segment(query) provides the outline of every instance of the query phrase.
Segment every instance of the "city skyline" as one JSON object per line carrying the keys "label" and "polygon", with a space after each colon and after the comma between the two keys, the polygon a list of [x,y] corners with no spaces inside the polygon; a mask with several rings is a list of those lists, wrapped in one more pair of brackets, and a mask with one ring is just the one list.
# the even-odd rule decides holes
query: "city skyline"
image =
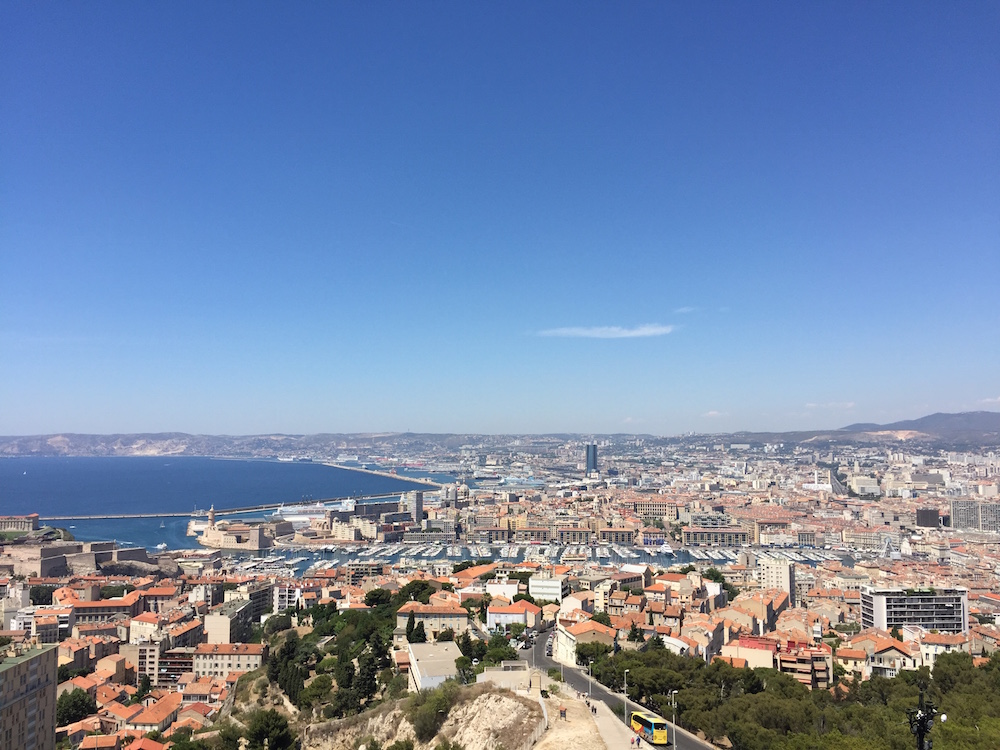
{"label": "city skyline", "polygon": [[250,3],[239,16],[201,5],[6,7],[0,58],[0,92],[7,104],[0,161],[0,248],[0,434],[179,432],[210,434],[361,432],[660,434],[817,429],[1000,407],[1000,352],[992,345],[1000,318],[985,282],[1000,253],[1000,31],[995,6],[960,2],[944,7],[811,6],[694,7],[569,5],[437,8],[356,6],[280,8]]}

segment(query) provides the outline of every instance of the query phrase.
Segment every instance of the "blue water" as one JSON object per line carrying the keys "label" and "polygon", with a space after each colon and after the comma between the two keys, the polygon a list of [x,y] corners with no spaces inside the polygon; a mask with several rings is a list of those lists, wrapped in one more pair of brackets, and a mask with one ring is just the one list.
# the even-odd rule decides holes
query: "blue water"
{"label": "blue water", "polygon": [[[216,510],[274,503],[297,503],[305,500],[400,492],[424,487],[412,482],[311,463],[218,459],[187,457],[111,457],[103,458],[26,457],[0,460],[0,514],[36,513],[55,516],[169,512],[186,514],[215,505]],[[185,536],[188,515],[178,518],[164,518],[60,521],[56,525],[67,527],[79,541],[115,539],[151,549],[162,542],[172,549],[197,547],[194,538]]]}

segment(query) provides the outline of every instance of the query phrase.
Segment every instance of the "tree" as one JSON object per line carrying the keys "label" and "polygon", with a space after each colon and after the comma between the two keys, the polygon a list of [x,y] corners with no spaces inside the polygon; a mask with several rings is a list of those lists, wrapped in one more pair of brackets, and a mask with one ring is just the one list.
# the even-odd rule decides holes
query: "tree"
{"label": "tree", "polygon": [[427,638],[423,621],[417,623],[408,639],[410,643],[422,643],[426,642]]}
{"label": "tree", "polygon": [[406,638],[408,642],[412,642],[412,637],[415,627],[415,617],[413,612],[411,611],[408,617],[406,627]]}
{"label": "tree", "polygon": [[439,642],[454,641],[455,636],[453,628],[444,628],[438,635],[436,640]]}
{"label": "tree", "polygon": [[719,583],[721,584],[725,582],[725,578],[721,571],[714,567],[711,567],[703,571],[701,575],[704,579]]}
{"label": "tree", "polygon": [[190,727],[181,727],[172,733],[170,738],[171,746],[171,750],[208,750],[208,746],[203,741],[191,739],[193,733]]}
{"label": "tree", "polygon": [[277,712],[270,710],[255,711],[246,723],[247,728],[246,733],[249,746],[252,750],[263,748],[266,740],[268,750],[288,750],[294,746],[295,738],[288,725],[287,719]]}
{"label": "tree", "polygon": [[334,673],[338,689],[349,689],[353,686],[355,675],[355,670],[353,662],[348,658],[341,658],[338,662],[335,668]]}
{"label": "tree", "polygon": [[390,666],[389,650],[384,638],[378,630],[374,631],[369,639],[369,647],[371,652],[376,659],[378,669],[384,669]]}
{"label": "tree", "polygon": [[292,625],[291,615],[287,614],[277,614],[270,617],[264,622],[264,633],[269,636],[282,631],[290,629]]}
{"label": "tree", "polygon": [[131,703],[136,704],[141,703],[149,694],[151,690],[151,682],[150,678],[146,673],[140,676],[137,688],[137,692],[133,697]]}
{"label": "tree", "polygon": [[378,666],[376,657],[368,651],[359,657],[359,667],[357,676],[354,683],[354,688],[357,692],[360,699],[366,702],[370,701],[375,695],[377,690],[377,678]]}
{"label": "tree", "polygon": [[639,643],[644,642],[645,638],[642,632],[633,620],[628,636],[628,641]]}
{"label": "tree", "polygon": [[482,598],[479,608],[478,615],[481,622],[486,623],[488,619],[488,609],[492,599],[491,595],[487,593]]}
{"label": "tree", "polygon": [[592,617],[593,621],[609,627],[612,627],[610,616],[607,612],[603,611],[595,613]]}
{"label": "tree", "polygon": [[592,642],[578,643],[576,649],[577,664],[588,665],[590,661],[598,662],[605,658],[612,650],[612,646],[595,641]]}
{"label": "tree", "polygon": [[29,597],[32,604],[37,606],[42,605],[52,605],[52,598],[55,587],[43,585],[35,585],[30,587],[29,592]]}
{"label": "tree", "polygon": [[240,741],[243,736],[242,732],[237,726],[230,722],[226,722],[219,730],[218,737],[222,750],[240,750]]}
{"label": "tree", "polygon": [[130,585],[108,585],[100,587],[100,595],[101,599],[119,598],[128,592],[134,590],[134,586]]}
{"label": "tree", "polygon": [[368,592],[365,597],[365,603],[368,607],[373,608],[383,605],[387,605],[391,603],[392,596],[390,592],[384,589],[378,588]]}
{"label": "tree", "polygon": [[457,658],[455,662],[459,680],[464,684],[474,681],[475,677],[475,669],[473,668],[472,661],[468,656],[462,656]]}
{"label": "tree", "polygon": [[392,601],[394,606],[399,607],[409,601],[416,601],[425,604],[429,603],[430,596],[435,592],[435,588],[431,584],[426,581],[420,580],[415,580],[406,585],[397,592],[393,597]]}
{"label": "tree", "polygon": [[329,674],[317,675],[299,694],[299,702],[301,706],[313,705],[326,702],[329,698],[333,685],[333,681]]}
{"label": "tree", "polygon": [[[83,676],[89,673],[90,670],[84,669],[74,669],[68,664],[63,664],[58,667],[57,674],[57,679],[59,683],[64,682],[79,676]],[[3,642],[5,637],[0,637],[0,648],[8,644]],[[10,642],[9,637],[6,641]]]}
{"label": "tree", "polygon": [[79,721],[95,713],[97,708],[95,699],[84,690],[79,687],[71,691],[64,692],[57,701],[56,708],[56,726],[62,726]]}

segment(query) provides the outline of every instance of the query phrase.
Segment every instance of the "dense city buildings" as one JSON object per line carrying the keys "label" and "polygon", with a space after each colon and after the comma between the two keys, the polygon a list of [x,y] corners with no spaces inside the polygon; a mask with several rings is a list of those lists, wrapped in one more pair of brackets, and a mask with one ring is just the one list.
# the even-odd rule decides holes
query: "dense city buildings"
{"label": "dense city buildings", "polygon": [[[591,444],[557,437],[476,437],[449,447],[409,437],[395,445],[345,445],[356,461],[388,474],[408,464],[455,480],[362,503],[342,502],[282,509],[274,515],[232,522],[210,515],[191,519],[192,540],[223,548],[150,552],[109,542],[68,542],[55,538],[36,517],[9,518],[11,533],[25,535],[0,550],[0,629],[11,639],[0,675],[27,670],[36,698],[5,693],[4,711],[51,715],[54,696],[79,688],[96,697],[98,709],[91,722],[37,735],[38,748],[94,730],[125,739],[153,730],[168,733],[191,705],[224,710],[240,675],[263,669],[272,655],[259,639],[263,623],[277,614],[307,629],[315,606],[366,612],[380,589],[389,597],[416,582],[428,587],[425,599],[398,602],[392,617],[391,663],[416,690],[457,675],[453,639],[489,640],[495,633],[549,632],[551,662],[573,670],[594,650],[642,648],[653,639],[685,658],[780,670],[811,689],[828,689],[844,674],[863,680],[931,666],[945,653],[989,656],[1000,642],[1000,536],[993,518],[1000,463],[996,452],[902,451],[902,446],[859,443],[823,447],[696,436],[669,441],[640,437],[604,439]],[[157,693],[148,706],[129,706],[130,696],[144,680]],[[516,682],[526,675],[513,666],[497,672]],[[2,731],[27,732],[14,718]],[[595,471],[597,445],[603,465]]]}

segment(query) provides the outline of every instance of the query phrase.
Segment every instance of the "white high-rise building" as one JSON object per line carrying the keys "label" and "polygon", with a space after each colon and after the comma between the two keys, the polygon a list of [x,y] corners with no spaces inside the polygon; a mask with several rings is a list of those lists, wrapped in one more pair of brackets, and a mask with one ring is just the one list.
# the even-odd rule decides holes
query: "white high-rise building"
{"label": "white high-rise building", "polygon": [[795,607],[795,577],[794,564],[788,559],[758,558],[758,575],[762,589],[778,589],[789,593],[789,604]]}
{"label": "white high-rise building", "polygon": [[895,627],[917,625],[925,629],[953,633],[967,633],[969,628],[968,590],[962,587],[907,589],[864,586],[861,590],[861,623],[863,628],[877,628],[888,631]]}

